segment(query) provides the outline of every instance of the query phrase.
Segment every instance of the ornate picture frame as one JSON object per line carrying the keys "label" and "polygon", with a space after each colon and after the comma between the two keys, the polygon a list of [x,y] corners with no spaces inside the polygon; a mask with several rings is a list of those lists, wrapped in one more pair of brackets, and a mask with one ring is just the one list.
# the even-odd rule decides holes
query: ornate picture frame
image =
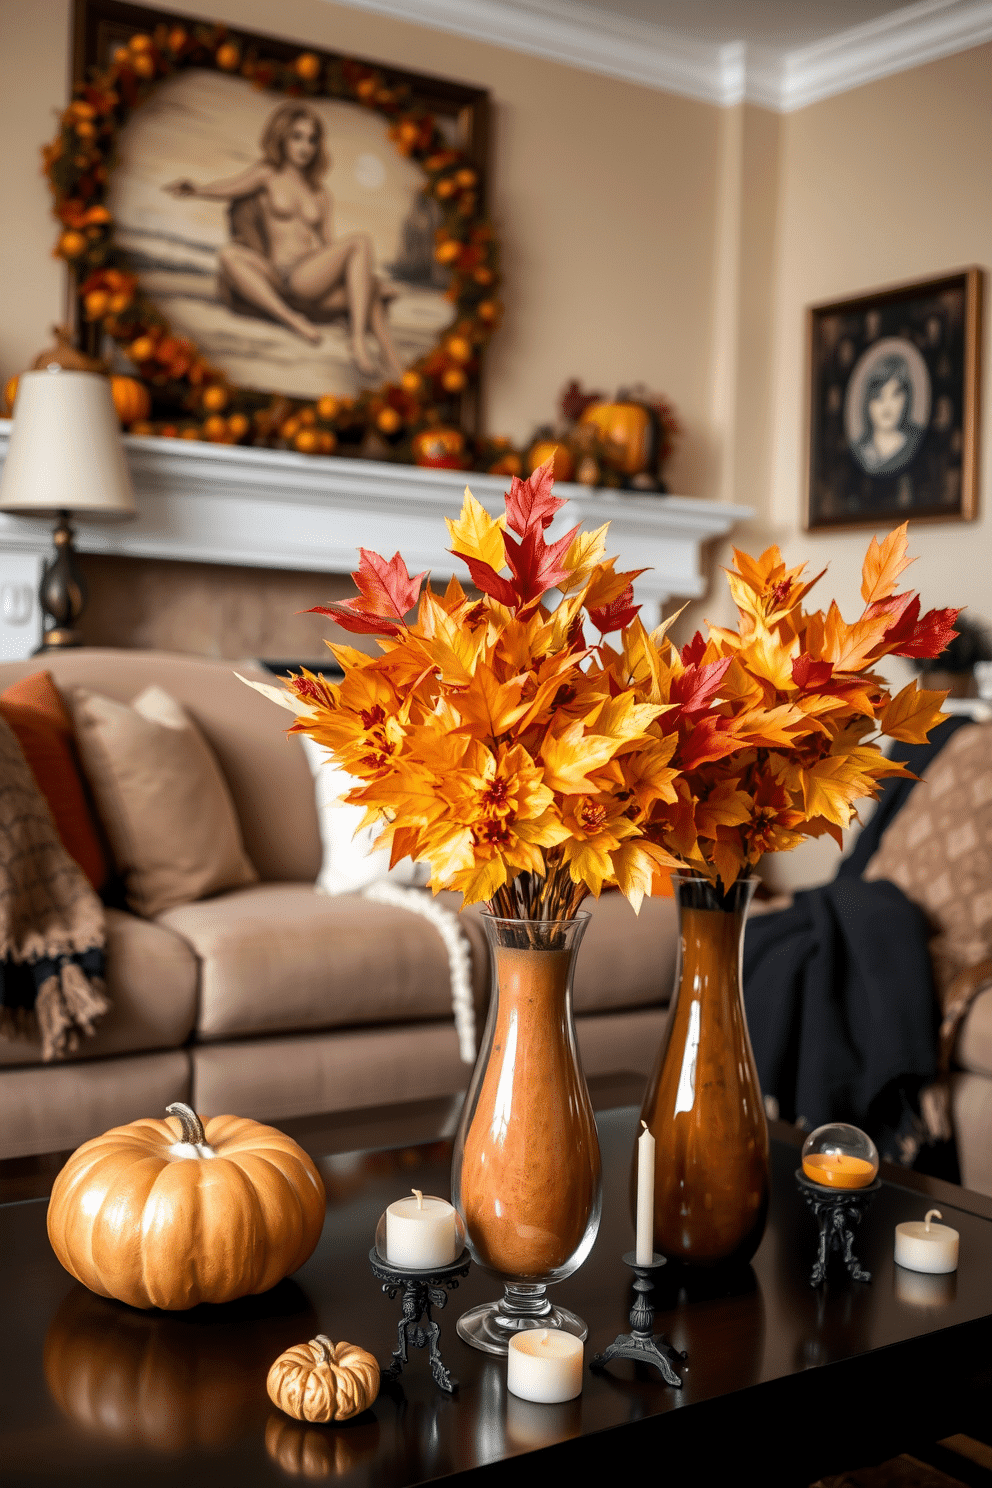
{"label": "ornate picture frame", "polygon": [[806,530],[876,526],[907,520],[972,520],[977,514],[982,271],[971,269],[869,292],[854,298],[812,306],[808,312],[808,464]]}
{"label": "ornate picture frame", "polygon": [[466,446],[477,431],[483,349],[500,320],[498,246],[484,209],[489,124],[487,91],[115,0],[74,0],[74,96],[44,157],[61,228],[56,250],[75,272],[78,336],[86,350],[143,385],[131,431],[409,461],[424,440]]}

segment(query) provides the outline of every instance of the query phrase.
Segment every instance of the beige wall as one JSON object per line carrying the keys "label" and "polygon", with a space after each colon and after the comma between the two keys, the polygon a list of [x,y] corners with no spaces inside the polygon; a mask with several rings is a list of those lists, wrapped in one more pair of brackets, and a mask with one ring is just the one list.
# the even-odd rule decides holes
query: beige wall
{"label": "beige wall", "polygon": [[[807,534],[802,531],[805,398],[805,308],[812,302],[992,260],[992,46],[979,47],[780,117],[749,106],[722,110],[317,0],[282,0],[276,24],[271,0],[210,0],[216,19],[487,87],[493,98],[492,212],[505,250],[507,316],[488,361],[487,428],[521,438],[552,413],[567,376],[609,390],[638,378],[673,397],[687,431],[671,473],[674,490],[751,505],[757,518],[734,533],[737,544],[758,549],[776,540],[789,560],[831,565],[822,593],[857,612],[860,561],[871,532]],[[3,0],[0,95],[4,142],[5,226],[0,241],[0,374],[21,368],[62,312],[62,270],[50,257],[53,229],[37,152],[54,131],[54,110],[66,97],[69,0]],[[912,575],[927,605],[967,604],[978,617],[992,618],[988,576],[992,561],[992,372],[984,380],[979,521],[920,525],[910,535],[921,560]],[[725,546],[709,553],[714,592],[686,615],[688,624],[730,618],[717,565],[728,556]],[[816,876],[816,852],[804,852],[780,863],[787,875]],[[992,356],[992,313],[986,315],[984,362]],[[176,0],[171,8],[193,14],[199,7]]]}
{"label": "beige wall", "polygon": [[[317,0],[215,0],[199,6],[178,2],[172,10],[211,15],[218,20],[485,87],[493,100],[493,171],[489,203],[502,243],[507,284],[507,314],[488,361],[486,426],[521,439],[555,414],[558,393],[571,375],[612,393],[621,382],[640,380],[674,398],[686,423],[686,438],[672,474],[677,489],[703,493],[713,460],[709,400],[711,291],[720,113],[716,108]],[[38,174],[39,148],[54,133],[54,108],[64,103],[69,0],[4,0],[0,109],[10,190],[4,200],[6,227],[0,247],[0,371],[9,376],[43,345],[46,328],[61,312],[61,270],[49,258],[53,235],[44,180]]]}

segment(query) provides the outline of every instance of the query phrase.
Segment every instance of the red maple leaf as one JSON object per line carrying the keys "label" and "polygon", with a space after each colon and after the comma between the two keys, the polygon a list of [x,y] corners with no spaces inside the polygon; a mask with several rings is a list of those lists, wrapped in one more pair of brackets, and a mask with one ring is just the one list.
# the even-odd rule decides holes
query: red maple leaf
{"label": "red maple leaf", "polygon": [[421,586],[427,571],[411,577],[404,561],[398,552],[388,562],[375,552],[360,547],[360,565],[352,575],[360,592],[357,597],[325,607],[315,607],[307,613],[319,613],[332,617],[345,629],[354,633],[381,634],[396,634],[403,622],[404,616],[417,605]]}
{"label": "red maple leaf", "polygon": [[690,642],[683,647],[681,653],[681,659],[684,666],[700,662],[706,648],[706,642],[698,629]]}
{"label": "red maple leaf", "polygon": [[616,598],[606,605],[598,608],[589,608],[589,616],[595,626],[602,634],[623,629],[631,622],[642,606],[633,604],[633,585],[629,584]]}
{"label": "red maple leaf", "polygon": [[522,538],[527,537],[535,527],[543,531],[549,526],[559,508],[565,505],[564,501],[551,495],[554,483],[553,472],[553,461],[550,459],[535,469],[526,481],[513,476],[510,490],[505,497],[507,520],[508,526]]}
{"label": "red maple leaf", "polygon": [[933,610],[926,613],[915,627],[908,641],[900,645],[895,654],[920,658],[936,658],[957,634],[953,627],[960,610],[949,609]]}
{"label": "red maple leaf", "polygon": [[693,722],[692,727],[684,732],[680,730],[680,739],[677,759],[682,770],[686,771],[702,764],[710,763],[733,754],[747,745],[732,732],[732,720],[726,720],[716,715],[710,715]]}
{"label": "red maple leaf", "polygon": [[795,659],[792,665],[792,677],[797,686],[803,690],[810,688],[819,688],[830,679],[833,669],[832,663],[824,661],[814,661],[812,657],[804,653]]}
{"label": "red maple leaf", "polygon": [[717,694],[724,676],[731,664],[733,658],[729,657],[716,662],[703,665],[692,664],[678,677],[672,680],[669,697],[671,703],[681,705],[682,715],[690,717],[704,712]]}
{"label": "red maple leaf", "polygon": [[519,602],[518,592],[511,582],[501,576],[485,561],[460,554],[456,554],[469,568],[473,582],[480,591],[490,596],[505,606],[515,609]]}
{"label": "red maple leaf", "polygon": [[526,605],[540,598],[546,591],[570,577],[569,571],[561,563],[581,525],[579,523],[555,543],[549,544],[544,540],[542,526],[532,526],[519,543],[504,531],[504,542],[507,561],[512,573],[519,604]]}

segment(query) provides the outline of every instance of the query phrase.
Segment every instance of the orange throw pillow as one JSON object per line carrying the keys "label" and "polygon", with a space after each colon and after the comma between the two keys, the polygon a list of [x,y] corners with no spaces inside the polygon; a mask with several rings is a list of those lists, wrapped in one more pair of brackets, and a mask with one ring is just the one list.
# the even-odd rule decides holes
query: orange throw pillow
{"label": "orange throw pillow", "polygon": [[74,730],[71,717],[48,671],[39,671],[17,681],[0,694],[0,715],[10,726],[50,810],[63,845],[99,893],[109,879],[109,867],[94,814],[87,797],[75,751]]}

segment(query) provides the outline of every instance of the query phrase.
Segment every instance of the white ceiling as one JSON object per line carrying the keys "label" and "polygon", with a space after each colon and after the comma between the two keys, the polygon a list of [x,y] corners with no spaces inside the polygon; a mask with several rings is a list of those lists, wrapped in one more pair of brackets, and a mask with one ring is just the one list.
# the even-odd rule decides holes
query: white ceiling
{"label": "white ceiling", "polygon": [[342,0],[346,4],[721,105],[746,100],[787,112],[881,77],[992,40],[992,0],[776,0]]}

